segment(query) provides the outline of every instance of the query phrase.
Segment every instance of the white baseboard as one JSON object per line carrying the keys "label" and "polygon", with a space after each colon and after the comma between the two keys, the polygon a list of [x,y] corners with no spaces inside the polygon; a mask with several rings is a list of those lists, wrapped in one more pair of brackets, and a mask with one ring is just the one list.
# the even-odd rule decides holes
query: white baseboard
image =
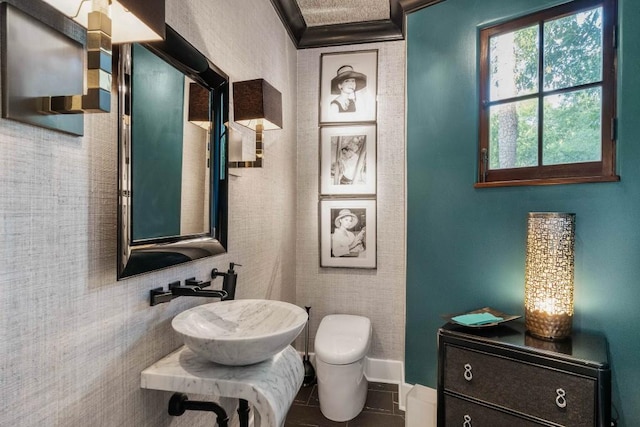
{"label": "white baseboard", "polygon": [[399,409],[400,409],[406,412],[407,410],[407,397],[413,386],[412,384],[405,383],[403,382],[399,387]]}
{"label": "white baseboard", "polygon": [[[413,387],[413,385],[404,382],[404,363],[396,360],[380,359],[365,357],[365,376],[369,382],[377,382],[391,384],[395,384],[398,386],[399,400],[399,409],[406,411],[407,396]],[[315,367],[315,353],[309,353],[309,359]]]}
{"label": "white baseboard", "polygon": [[404,366],[403,362],[392,360],[370,358],[366,356],[365,361],[365,375],[369,381],[376,382],[398,384],[402,383],[404,380]]}
{"label": "white baseboard", "polygon": [[[365,359],[365,375],[368,381],[393,384],[398,384],[399,402],[398,401],[399,409],[405,411],[405,417],[409,422],[406,427],[412,427],[413,425],[427,427],[436,427],[436,421],[435,415],[437,411],[436,398],[437,400],[437,390],[420,385],[414,385],[404,382],[404,363],[399,361],[369,358]],[[414,419],[421,424],[412,424]],[[410,408],[412,414],[407,413]]]}
{"label": "white baseboard", "polygon": [[406,393],[403,393],[404,375],[404,366],[403,362],[385,359],[378,359],[366,357],[365,360],[365,376],[368,381],[398,385],[399,399],[399,407],[401,410],[405,410]]}

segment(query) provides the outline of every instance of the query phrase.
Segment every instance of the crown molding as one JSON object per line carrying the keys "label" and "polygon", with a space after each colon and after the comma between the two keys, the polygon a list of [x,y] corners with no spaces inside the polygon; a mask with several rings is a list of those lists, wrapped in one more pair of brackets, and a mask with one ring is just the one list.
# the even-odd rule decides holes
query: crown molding
{"label": "crown molding", "polygon": [[403,40],[405,36],[405,18],[407,14],[446,0],[390,0],[390,19],[386,20],[370,21],[308,27],[301,12],[296,0],[271,0],[272,5],[278,14],[290,37],[298,49],[345,45],[376,42]]}

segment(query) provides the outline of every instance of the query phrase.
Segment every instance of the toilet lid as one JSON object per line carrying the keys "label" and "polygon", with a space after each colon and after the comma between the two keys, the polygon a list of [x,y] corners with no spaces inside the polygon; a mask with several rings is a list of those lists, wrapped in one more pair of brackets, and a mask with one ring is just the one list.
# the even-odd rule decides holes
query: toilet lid
{"label": "toilet lid", "polygon": [[316,357],[328,364],[342,365],[352,363],[364,357],[369,349],[371,333],[371,324],[370,319],[361,316],[349,315],[327,315],[322,320],[315,337],[314,346]]}

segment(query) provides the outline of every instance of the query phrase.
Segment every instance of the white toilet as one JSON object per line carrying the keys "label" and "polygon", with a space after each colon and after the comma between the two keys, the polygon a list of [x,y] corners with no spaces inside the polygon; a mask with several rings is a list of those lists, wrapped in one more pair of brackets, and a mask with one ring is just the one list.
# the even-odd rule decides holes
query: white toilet
{"label": "white toilet", "polygon": [[370,319],[361,316],[338,314],[325,316],[320,323],[314,342],[315,360],[320,408],[323,415],[330,420],[340,422],[351,420],[361,412],[364,406],[367,394],[367,381],[364,375],[365,357],[370,346],[372,330]]}

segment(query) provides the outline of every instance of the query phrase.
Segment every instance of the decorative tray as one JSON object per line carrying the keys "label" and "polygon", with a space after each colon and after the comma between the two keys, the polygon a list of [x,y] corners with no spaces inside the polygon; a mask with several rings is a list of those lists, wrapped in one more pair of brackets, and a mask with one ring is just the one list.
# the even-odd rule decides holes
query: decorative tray
{"label": "decorative tray", "polygon": [[[522,317],[521,315],[512,315],[501,312],[490,307],[484,307],[470,312],[448,315],[444,315],[443,318],[450,322],[464,327],[475,328],[484,328],[496,326]],[[501,319],[486,323],[474,324],[464,323],[456,320],[455,317],[466,315],[474,315],[477,314],[486,314],[494,316]]]}

